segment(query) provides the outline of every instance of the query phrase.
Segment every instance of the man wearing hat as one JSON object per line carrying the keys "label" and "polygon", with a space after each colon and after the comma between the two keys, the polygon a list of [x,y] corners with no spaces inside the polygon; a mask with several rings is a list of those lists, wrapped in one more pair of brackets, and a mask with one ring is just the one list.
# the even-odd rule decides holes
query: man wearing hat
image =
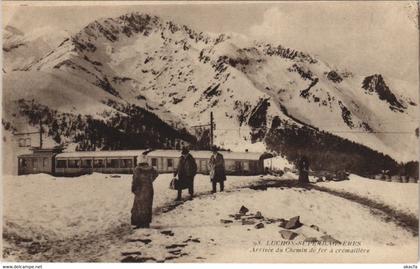
{"label": "man wearing hat", "polygon": [[219,153],[216,146],[212,146],[212,155],[209,161],[210,179],[212,183],[212,193],[216,193],[216,186],[218,182],[220,185],[220,191],[224,191],[224,182],[226,179],[225,164],[224,160],[223,155]]}
{"label": "man wearing hat", "polygon": [[178,176],[178,182],[176,187],[178,192],[177,199],[175,200],[179,201],[181,200],[182,190],[188,188],[191,200],[193,198],[194,190],[193,185],[195,176],[197,172],[197,166],[194,158],[189,152],[188,148],[184,147],[182,150],[177,169],[174,173],[174,177]]}

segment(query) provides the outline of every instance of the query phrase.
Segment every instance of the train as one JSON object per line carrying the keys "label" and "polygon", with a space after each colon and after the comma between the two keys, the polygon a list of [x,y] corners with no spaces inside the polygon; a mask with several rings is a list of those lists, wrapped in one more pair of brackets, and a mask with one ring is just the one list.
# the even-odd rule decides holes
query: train
{"label": "train", "polygon": [[[18,155],[18,175],[45,173],[57,176],[77,176],[94,173],[131,174],[140,156],[144,155],[148,163],[160,173],[172,173],[176,170],[181,152],[178,150],[158,149],[154,150],[126,150],[104,151],[84,151],[62,152],[56,149],[33,149],[32,154]],[[264,159],[267,155],[263,153],[247,152],[242,152],[220,151],[223,155],[225,160],[226,173],[233,175],[255,175],[264,173]],[[209,160],[211,155],[211,151],[199,150],[191,150],[190,153],[195,159],[197,164],[197,172],[203,174],[209,174]]]}

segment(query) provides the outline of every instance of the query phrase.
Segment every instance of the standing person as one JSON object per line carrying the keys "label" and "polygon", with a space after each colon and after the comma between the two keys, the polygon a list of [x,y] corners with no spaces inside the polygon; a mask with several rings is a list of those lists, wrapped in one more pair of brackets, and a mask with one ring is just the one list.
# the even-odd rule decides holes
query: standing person
{"label": "standing person", "polygon": [[310,183],[309,182],[309,176],[308,178],[309,172],[309,162],[305,156],[302,156],[298,162],[299,178],[299,183],[304,184]]}
{"label": "standing person", "polygon": [[153,182],[158,175],[157,171],[147,163],[145,155],[142,155],[139,159],[139,163],[134,169],[132,185],[132,191],[135,195],[133,206],[131,212],[131,224],[136,226],[136,228],[149,228],[152,218],[152,208],[154,191],[153,188]]}
{"label": "standing person", "polygon": [[178,180],[177,189],[178,193],[176,201],[180,201],[181,199],[183,189],[188,188],[190,196],[190,200],[192,200],[194,193],[194,178],[197,172],[197,166],[195,160],[191,154],[190,154],[188,149],[184,147],[182,150],[177,169],[174,173],[174,177],[178,176]]}
{"label": "standing person", "polygon": [[220,185],[220,191],[222,192],[224,189],[224,181],[226,180],[225,165],[223,155],[218,152],[216,147],[214,146],[212,149],[212,156],[211,156],[209,161],[210,179],[212,183],[212,193],[216,193],[216,186],[218,182]]}

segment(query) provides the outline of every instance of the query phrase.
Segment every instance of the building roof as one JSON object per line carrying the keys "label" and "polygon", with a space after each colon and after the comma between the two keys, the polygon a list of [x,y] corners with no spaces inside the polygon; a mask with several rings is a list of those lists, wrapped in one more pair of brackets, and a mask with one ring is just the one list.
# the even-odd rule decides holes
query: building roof
{"label": "building roof", "polygon": [[[17,158],[31,158],[40,157],[40,155],[30,154],[22,154],[17,156],[19,157]],[[44,154],[43,156],[45,156]]]}
{"label": "building roof", "polygon": [[[257,160],[261,157],[262,153],[248,152],[236,152],[220,151],[219,153],[223,155],[225,160],[226,159],[251,160]],[[154,157],[170,157],[174,158],[182,156],[181,155],[181,151],[177,150],[155,150],[148,153],[147,156]],[[212,154],[211,151],[199,151],[191,150],[190,153],[194,158],[210,158],[211,154]]]}
{"label": "building roof", "polygon": [[33,153],[26,153],[18,155],[18,157],[22,158],[33,157],[51,157],[57,154],[59,150],[55,149],[45,149],[31,148],[32,152]]}
{"label": "building roof", "polygon": [[68,152],[64,152],[56,155],[56,158],[78,158],[83,157],[81,158],[98,157],[134,157],[142,155],[146,150],[117,150],[115,151],[84,151]]}
{"label": "building roof", "polygon": [[[181,151],[179,150],[153,150],[147,154],[147,156],[154,157],[165,157],[176,158],[181,156]],[[209,151],[190,151],[190,154],[195,158],[208,158],[211,156]]]}
{"label": "building roof", "polygon": [[[135,157],[141,155],[148,150],[118,150],[116,151],[90,151],[68,152],[61,153],[56,155],[56,158],[78,158],[101,157]],[[224,159],[247,160],[259,160],[263,153],[247,152],[237,152],[219,151],[224,157]],[[155,150],[148,152],[147,157],[162,157],[177,158],[181,156],[181,150]],[[211,151],[197,151],[193,150],[189,152],[194,158],[203,159],[211,158]]]}
{"label": "building roof", "polygon": [[226,159],[230,159],[247,160],[259,160],[261,156],[264,153],[256,152],[223,152],[222,150],[221,154],[223,154],[224,158]]}

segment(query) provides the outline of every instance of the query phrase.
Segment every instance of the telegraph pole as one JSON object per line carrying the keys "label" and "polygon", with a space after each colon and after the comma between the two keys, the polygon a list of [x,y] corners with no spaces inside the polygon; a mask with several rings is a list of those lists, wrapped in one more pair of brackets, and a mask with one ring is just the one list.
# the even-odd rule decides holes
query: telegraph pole
{"label": "telegraph pole", "polygon": [[42,129],[42,121],[40,118],[39,123],[39,129],[40,127],[39,131],[40,147],[41,150],[43,144],[42,135],[43,130]]}
{"label": "telegraph pole", "polygon": [[199,128],[201,135],[201,128],[206,127],[206,130],[209,130],[207,129],[210,125],[210,143],[209,147],[211,148],[213,146],[214,138],[214,132],[215,126],[214,121],[213,112],[210,112],[210,124],[205,124],[193,126],[190,126],[194,128]]}
{"label": "telegraph pole", "polygon": [[210,147],[214,146],[213,145],[213,141],[214,125],[213,112],[210,112]]}

